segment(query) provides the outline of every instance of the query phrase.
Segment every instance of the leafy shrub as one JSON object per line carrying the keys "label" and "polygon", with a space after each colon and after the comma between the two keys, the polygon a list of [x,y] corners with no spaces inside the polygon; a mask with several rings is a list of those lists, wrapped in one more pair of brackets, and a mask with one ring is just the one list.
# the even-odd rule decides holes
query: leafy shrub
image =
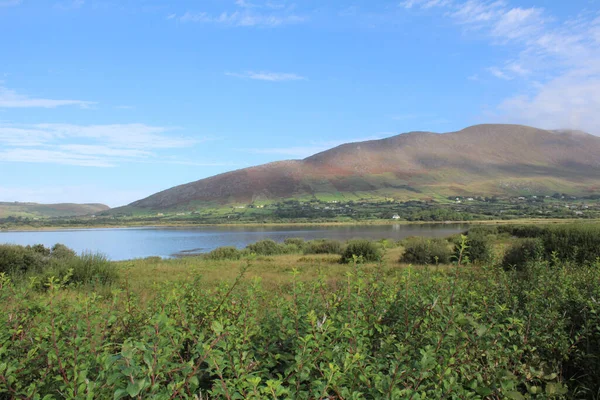
{"label": "leafy shrub", "polygon": [[89,253],[79,256],[72,250],[61,244],[58,244],[49,249],[42,245],[26,246],[0,245],[0,272],[11,274],[16,279],[29,278],[38,283],[36,287],[42,289],[50,278],[55,278],[65,284],[87,284],[94,283],[103,285],[115,282],[118,275],[115,266],[102,255]]}
{"label": "leafy shrub", "polygon": [[529,225],[517,226],[507,226],[499,227],[500,230],[505,231],[519,238],[538,238],[542,240],[544,249],[543,256],[546,260],[550,261],[555,258],[562,261],[570,261],[579,264],[590,264],[595,262],[600,256],[600,224],[564,224],[566,225],[544,226]]}
{"label": "leafy shrub", "polygon": [[102,254],[86,253],[79,256],[59,259],[51,259],[49,263],[43,269],[36,271],[31,271],[26,275],[35,281],[37,289],[45,289],[48,281],[52,278],[66,284],[83,284],[108,285],[118,280],[118,274],[115,265],[109,261]]}
{"label": "leafy shrub", "polygon": [[264,255],[268,256],[272,255],[283,254],[283,246],[274,241],[270,239],[266,239],[247,246],[246,249],[252,253],[254,253],[257,255]]}
{"label": "leafy shrub", "polygon": [[527,263],[542,259],[544,255],[544,245],[542,240],[537,238],[528,238],[524,239],[520,239],[511,245],[505,253],[502,262],[502,266],[505,268],[515,268],[518,270],[522,270]]}
{"label": "leafy shrub", "polygon": [[301,252],[301,248],[294,244],[289,243],[287,244],[281,244],[274,241],[270,239],[267,239],[251,244],[246,247],[246,251],[261,256],[268,256],[286,254],[292,254]]}
{"label": "leafy shrub", "polygon": [[470,227],[466,233],[464,233],[468,236],[482,236],[495,235],[499,233],[498,227],[496,226],[482,225],[475,225],[471,227]]}
{"label": "leafy shrub", "polygon": [[[489,262],[492,258],[493,254],[493,247],[490,235],[487,235],[481,231],[473,232],[469,231],[466,242],[467,247],[466,252],[466,256],[468,256],[469,261],[473,263],[480,264]],[[461,248],[459,243],[455,245],[455,250],[454,255],[457,260]]]}
{"label": "leafy shrub", "polygon": [[72,270],[72,276],[71,281],[75,283],[90,283],[109,284],[115,282],[118,276],[115,265],[110,262],[104,255],[91,253],[86,253],[78,257],[74,257],[62,262],[61,264],[63,269]]}
{"label": "leafy shrub", "polygon": [[32,296],[25,285],[17,286],[0,275],[0,398],[170,398],[209,398],[254,399],[269,398],[456,399],[594,398],[600,387],[600,339],[598,303],[600,296],[600,265],[549,269],[542,263],[528,266],[536,271],[526,275],[498,268],[458,269],[456,274],[428,269],[398,270],[396,275],[385,280],[377,270],[354,268],[352,279],[329,283],[299,279],[291,285],[262,288],[259,282],[237,287],[225,284],[203,288],[201,279],[157,286],[156,295],[144,302],[129,292],[105,302],[90,290],[67,296],[55,289],[42,296]]}
{"label": "leafy shrub", "polygon": [[363,261],[368,262],[372,262],[381,260],[381,251],[378,246],[374,243],[368,240],[352,240],[347,242],[346,248],[342,254],[341,261],[342,263],[346,263],[354,261],[354,256],[362,258]]}
{"label": "leafy shrub", "polygon": [[211,251],[204,256],[206,259],[213,260],[238,260],[242,257],[242,253],[237,248],[230,246],[226,246],[224,247],[220,247]]}
{"label": "leafy shrub", "polygon": [[73,250],[62,244],[58,243],[59,244],[56,244],[52,247],[51,252],[52,257],[62,259],[75,257],[77,254]]}
{"label": "leafy shrub", "polygon": [[20,273],[24,273],[30,270],[40,270],[47,261],[42,253],[37,249],[15,245],[0,245],[0,272],[4,272],[9,274]]}
{"label": "leafy shrub", "polygon": [[39,254],[43,256],[50,256],[51,254],[51,249],[46,248],[44,245],[40,244],[36,244],[32,246],[26,246],[27,249],[31,249],[34,252]]}
{"label": "leafy shrub", "polygon": [[405,249],[404,254],[400,257],[400,262],[412,264],[435,264],[440,263],[445,264],[451,262],[452,252],[447,241],[443,239],[435,238],[427,238],[417,237],[415,238],[411,238],[405,241]]}
{"label": "leafy shrub", "polygon": [[314,240],[307,243],[304,249],[304,254],[342,254],[343,246],[341,242],[334,240]]}
{"label": "leafy shrub", "polygon": [[294,245],[298,247],[296,248],[303,249],[306,244],[305,240],[302,238],[286,238],[283,243],[286,245]]}

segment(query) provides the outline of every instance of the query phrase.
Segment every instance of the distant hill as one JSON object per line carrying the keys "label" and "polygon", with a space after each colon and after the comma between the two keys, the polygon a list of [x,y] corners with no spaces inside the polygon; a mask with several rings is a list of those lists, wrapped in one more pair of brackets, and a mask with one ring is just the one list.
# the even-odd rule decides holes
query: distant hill
{"label": "distant hill", "polygon": [[83,216],[102,212],[111,209],[107,206],[102,204],[71,204],[67,203],[57,204],[43,204],[33,203],[11,202],[0,202],[0,218],[15,217],[43,218],[56,217]]}
{"label": "distant hill", "polygon": [[480,196],[526,194],[551,194],[556,192],[587,194],[600,192],[600,138],[580,131],[560,130],[553,131],[518,125],[488,124],[469,127],[460,131],[441,134],[429,132],[410,132],[384,139],[345,144],[301,160],[282,161],[233,171],[172,188],[133,203],[126,208],[156,210],[200,208],[207,205],[244,204],[293,198],[302,199],[315,198],[335,200],[362,200],[392,198],[399,200],[428,199],[457,195],[475,195]]}

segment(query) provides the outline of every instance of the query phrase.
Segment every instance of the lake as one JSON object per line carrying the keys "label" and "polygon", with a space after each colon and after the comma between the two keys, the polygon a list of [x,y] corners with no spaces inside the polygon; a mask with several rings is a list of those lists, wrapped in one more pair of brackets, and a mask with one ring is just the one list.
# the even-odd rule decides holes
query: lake
{"label": "lake", "polygon": [[343,241],[354,238],[377,239],[385,238],[398,240],[410,236],[442,237],[463,231],[467,228],[467,224],[424,224],[420,225],[400,224],[385,225],[304,226],[272,226],[266,227],[224,226],[172,228],[168,227],[88,229],[41,231],[0,232],[0,243],[26,245],[41,244],[50,247],[57,243],[61,243],[79,252],[99,252],[116,261],[157,256],[165,258],[183,254],[191,254],[208,252],[220,246],[234,246],[241,249],[247,245],[263,239],[271,239],[280,242],[287,238],[300,237],[307,239],[334,239]]}

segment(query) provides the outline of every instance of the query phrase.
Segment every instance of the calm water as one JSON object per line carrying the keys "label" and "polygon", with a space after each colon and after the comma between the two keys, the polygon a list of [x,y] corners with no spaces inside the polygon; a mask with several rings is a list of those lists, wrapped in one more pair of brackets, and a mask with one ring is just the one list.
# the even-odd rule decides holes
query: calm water
{"label": "calm water", "polygon": [[410,225],[397,224],[391,225],[308,227],[213,227],[183,228],[132,228],[67,230],[24,232],[0,232],[0,243],[7,243],[24,245],[43,244],[49,247],[57,243],[61,243],[79,252],[89,251],[102,253],[112,260],[123,260],[153,256],[168,257],[184,253],[201,253],[210,251],[221,246],[233,246],[242,248],[251,243],[268,238],[278,241],[294,237],[302,237],[308,240],[321,238],[344,240],[355,238],[382,239],[382,238],[397,239],[414,236],[442,237],[465,230],[466,224],[444,224]]}

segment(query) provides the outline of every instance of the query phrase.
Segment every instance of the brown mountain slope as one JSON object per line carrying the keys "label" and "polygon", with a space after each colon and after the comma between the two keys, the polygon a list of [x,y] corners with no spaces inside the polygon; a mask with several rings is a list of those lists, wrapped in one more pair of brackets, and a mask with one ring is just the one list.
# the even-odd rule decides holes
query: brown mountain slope
{"label": "brown mountain slope", "polygon": [[527,192],[543,193],[561,191],[575,193],[594,192],[600,190],[600,138],[578,131],[551,131],[516,125],[489,124],[473,126],[460,131],[442,134],[427,132],[411,132],[380,140],[345,144],[301,160],[276,162],[230,172],[172,188],[131,204],[133,207],[161,209],[183,206],[192,202],[198,205],[206,202],[229,203],[248,203],[258,200],[270,200],[303,196],[337,195],[350,199],[369,197],[393,197],[401,199],[460,194],[488,195]]}

